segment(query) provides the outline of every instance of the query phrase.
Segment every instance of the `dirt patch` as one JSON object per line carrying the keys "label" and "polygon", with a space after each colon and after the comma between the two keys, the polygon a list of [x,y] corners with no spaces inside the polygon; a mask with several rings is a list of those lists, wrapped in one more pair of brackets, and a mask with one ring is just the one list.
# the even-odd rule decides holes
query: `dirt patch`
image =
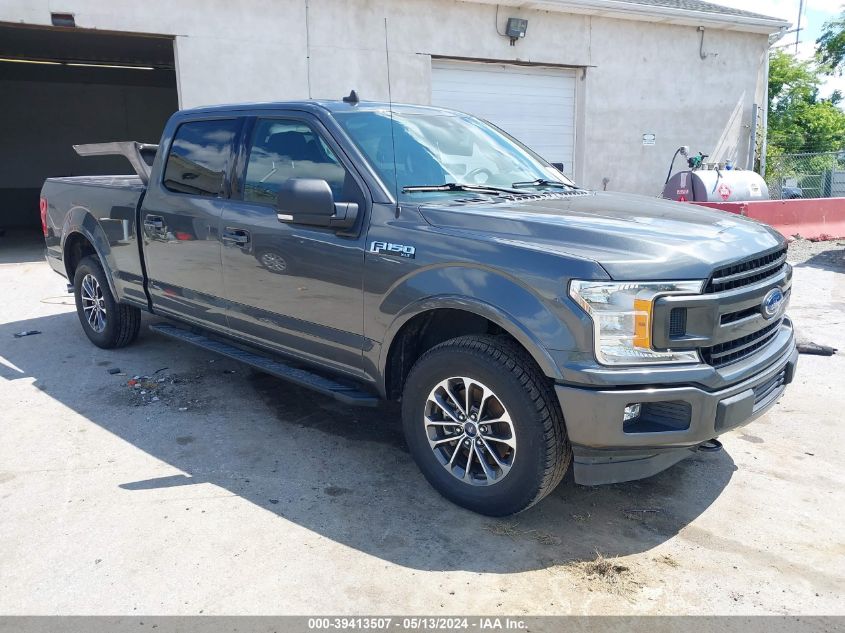
{"label": "dirt patch", "polygon": [[293,385],[273,376],[255,370],[247,376],[248,382],[267,406],[274,411],[281,424],[293,424],[302,428],[311,428],[335,436],[350,440],[382,443],[407,452],[404,440],[398,406],[394,403],[381,403],[377,408],[353,407],[339,402],[328,396],[319,395],[312,391]]}
{"label": "dirt patch", "polygon": [[205,390],[200,384],[204,381],[205,375],[201,372],[195,372],[178,374],[154,373],[147,375],[135,375],[127,379],[123,378],[123,395],[129,405],[134,406],[145,406],[156,405],[186,411],[201,408],[208,398],[202,395]]}
{"label": "dirt patch", "polygon": [[634,521],[645,522],[652,518],[658,517],[663,513],[663,509],[657,508],[634,509],[628,508],[630,509],[623,509],[623,515],[626,519]]}
{"label": "dirt patch", "polygon": [[533,540],[543,545],[557,545],[561,543],[561,539],[553,535],[546,532],[534,529],[520,529],[518,523],[496,523],[496,524],[485,526],[485,529],[494,534],[500,536],[506,536],[514,540],[521,538]]}
{"label": "dirt patch", "polygon": [[663,564],[673,568],[676,568],[680,566],[680,564],[674,557],[669,554],[665,554],[660,556],[653,559],[655,562]]}
{"label": "dirt patch", "polygon": [[643,583],[639,581],[630,566],[622,562],[617,558],[606,558],[600,552],[596,551],[596,556],[594,560],[574,562],[569,564],[564,567],[585,585],[590,591],[597,590],[621,596],[630,599],[637,591],[643,587]]}
{"label": "dirt patch", "polygon": [[352,493],[353,491],[350,489],[341,487],[333,486],[329,486],[324,489],[324,493],[331,497],[336,497]]}

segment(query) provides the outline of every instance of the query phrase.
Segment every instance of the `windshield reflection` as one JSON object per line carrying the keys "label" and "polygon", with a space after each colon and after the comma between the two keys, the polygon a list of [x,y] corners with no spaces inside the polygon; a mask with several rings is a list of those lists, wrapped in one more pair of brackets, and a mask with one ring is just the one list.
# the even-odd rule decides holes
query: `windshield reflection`
{"label": "windshield reflection", "polygon": [[457,188],[444,192],[403,191],[407,188],[440,186],[450,183],[472,187],[511,189],[516,185],[522,188],[540,189],[573,185],[569,179],[533,152],[495,127],[471,116],[445,112],[407,113],[384,110],[363,110],[336,114],[336,118],[369,161],[384,183],[400,199],[418,199],[422,196],[449,195],[461,190]]}

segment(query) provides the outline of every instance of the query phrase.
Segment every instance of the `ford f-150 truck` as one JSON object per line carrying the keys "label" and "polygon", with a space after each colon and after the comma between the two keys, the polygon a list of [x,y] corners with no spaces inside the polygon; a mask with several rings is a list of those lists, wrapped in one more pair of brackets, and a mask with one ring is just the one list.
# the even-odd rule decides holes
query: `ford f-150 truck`
{"label": "ford f-150 truck", "polygon": [[574,481],[591,485],[653,476],[696,450],[719,449],[718,435],[752,421],[772,406],[793,377],[797,358],[791,322],[785,315],[792,277],[784,238],[768,226],[734,215],[658,199],[585,190],[508,134],[472,116],[437,108],[349,100],[315,101],[210,107],[176,112],[169,121],[158,146],[128,142],[76,147],[79,154],[119,153],[129,159],[138,175],[49,178],[42,189],[41,211],[49,264],[70,281],[83,331],[100,348],[131,344],[138,334],[143,310],[165,318],[150,325],[158,333],[223,354],[347,403],[373,406],[381,400],[400,400],[408,449],[429,482],[452,502],[491,516],[521,512],[552,491],[574,460]]}

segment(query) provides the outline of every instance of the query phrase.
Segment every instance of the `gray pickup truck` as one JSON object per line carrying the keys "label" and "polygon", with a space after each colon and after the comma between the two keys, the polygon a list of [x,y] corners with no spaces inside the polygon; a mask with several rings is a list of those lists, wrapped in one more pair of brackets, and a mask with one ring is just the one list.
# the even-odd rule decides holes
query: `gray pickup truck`
{"label": "gray pickup truck", "polygon": [[223,354],[352,405],[376,405],[382,400],[400,400],[407,447],[428,481],[449,500],[474,511],[497,516],[523,511],[553,490],[574,460],[574,481],[590,485],[643,478],[663,470],[697,450],[718,450],[716,436],[751,421],[771,407],[792,379],[797,359],[791,322],[785,315],[792,280],[783,237],[767,226],[734,215],[657,199],[584,190],[505,132],[468,115],[437,108],[362,102],[352,98],[339,102],[316,101],[226,106],[181,111],[171,116],[158,146],[130,143],[78,146],[80,154],[120,153],[129,159],[138,175],[50,178],[43,186],[41,208],[49,264],[70,281],[83,331],[96,346],[113,349],[131,343],[139,332],[142,310],[165,318],[150,325],[156,332]]}

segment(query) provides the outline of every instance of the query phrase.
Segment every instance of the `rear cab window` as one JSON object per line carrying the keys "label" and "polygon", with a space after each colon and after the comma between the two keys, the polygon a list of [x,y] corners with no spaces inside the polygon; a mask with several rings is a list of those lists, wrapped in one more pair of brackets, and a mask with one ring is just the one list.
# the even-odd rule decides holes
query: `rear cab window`
{"label": "rear cab window", "polygon": [[209,197],[219,197],[225,195],[226,174],[233,159],[233,147],[240,130],[240,121],[236,119],[217,119],[211,120],[191,121],[181,124],[177,130],[168,155],[163,180],[163,186],[171,192],[190,194]]}

